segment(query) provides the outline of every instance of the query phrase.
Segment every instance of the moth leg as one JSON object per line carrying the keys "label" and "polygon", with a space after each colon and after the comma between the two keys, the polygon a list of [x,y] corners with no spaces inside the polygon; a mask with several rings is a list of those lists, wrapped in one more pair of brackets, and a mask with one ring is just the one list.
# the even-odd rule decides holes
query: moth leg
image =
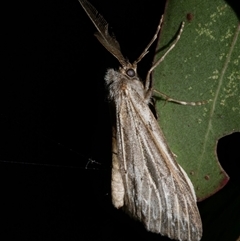
{"label": "moth leg", "polygon": [[112,202],[114,206],[114,207],[119,208],[123,206],[124,204],[124,196],[125,192],[124,188],[123,181],[119,168],[118,152],[117,147],[116,138],[114,135],[116,134],[115,129],[116,128],[113,128],[112,147],[112,173],[111,186]]}
{"label": "moth leg", "polygon": [[163,56],[157,61],[156,61],[150,69],[147,74],[145,85],[145,90],[148,90],[150,85],[150,76],[153,70],[164,60],[167,55],[175,46],[179,40],[183,30],[184,26],[184,22],[182,22],[181,27],[179,33],[177,37],[173,43]]}
{"label": "moth leg", "polygon": [[133,65],[136,66],[138,62],[140,62],[143,57],[149,52],[148,50],[153,43],[156,39],[158,37],[159,31],[160,31],[163,19],[163,14],[160,20],[160,22],[155,33],[153,37],[147,46],[142,53],[137,59],[137,60],[134,61]]}
{"label": "moth leg", "polygon": [[149,88],[145,93],[144,102],[147,104],[149,104],[151,100],[152,96],[153,88]]}
{"label": "moth leg", "polygon": [[155,90],[153,91],[155,92],[163,97],[166,101],[171,102],[177,103],[183,105],[188,105],[197,106],[202,105],[207,103],[207,101],[203,101],[189,102],[178,100],[172,98],[159,91]]}

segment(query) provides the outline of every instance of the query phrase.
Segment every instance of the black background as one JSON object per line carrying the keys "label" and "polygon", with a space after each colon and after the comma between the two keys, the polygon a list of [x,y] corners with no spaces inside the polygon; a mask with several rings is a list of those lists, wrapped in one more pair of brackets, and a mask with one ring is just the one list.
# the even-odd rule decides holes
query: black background
{"label": "black background", "polygon": [[[131,236],[139,240],[170,240],[159,235],[149,233],[139,224],[120,211],[114,209],[111,203],[110,187],[111,157],[111,127],[103,77],[108,67],[118,67],[118,62],[100,45],[93,35],[95,28],[81,7],[77,0],[65,1],[42,0],[44,1],[12,1],[3,7],[1,30],[2,49],[0,96],[0,163],[1,207],[0,216],[3,223],[0,233],[1,240],[124,240]],[[218,146],[220,162],[231,178],[226,187],[215,195],[199,204],[200,211],[203,219],[204,236],[203,240],[235,240],[239,234],[240,214],[239,206],[240,200],[240,179],[238,165],[240,158],[239,150],[240,138],[238,133],[222,139]],[[134,60],[144,48],[155,31],[164,8],[165,1],[109,1],[101,1],[90,1],[111,24],[124,52],[130,60]],[[143,73],[149,68],[153,54],[148,54],[139,66]]]}

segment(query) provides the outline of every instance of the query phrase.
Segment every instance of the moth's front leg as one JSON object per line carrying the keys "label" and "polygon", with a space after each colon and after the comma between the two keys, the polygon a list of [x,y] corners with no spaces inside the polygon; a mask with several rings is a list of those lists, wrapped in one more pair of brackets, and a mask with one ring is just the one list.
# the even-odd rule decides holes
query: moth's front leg
{"label": "moth's front leg", "polygon": [[113,127],[112,134],[112,178],[111,183],[112,197],[112,201],[113,205],[117,208],[121,208],[124,204],[124,196],[125,192],[123,184],[123,180],[121,174],[119,170],[118,149],[117,150],[116,136],[116,132],[115,127]]}
{"label": "moth's front leg", "polygon": [[146,90],[144,98],[144,102],[147,104],[149,104],[150,103],[153,91],[153,88],[152,87],[150,88],[147,90]]}

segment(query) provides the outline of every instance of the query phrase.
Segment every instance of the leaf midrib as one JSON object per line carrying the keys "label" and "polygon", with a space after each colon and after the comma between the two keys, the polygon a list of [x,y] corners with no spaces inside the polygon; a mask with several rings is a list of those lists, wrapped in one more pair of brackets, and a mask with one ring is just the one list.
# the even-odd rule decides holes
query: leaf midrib
{"label": "leaf midrib", "polygon": [[216,108],[218,98],[220,93],[221,87],[223,83],[224,76],[225,74],[229,63],[235,46],[240,32],[240,24],[238,24],[237,28],[236,28],[234,36],[228,52],[227,57],[223,66],[220,76],[217,88],[216,87],[216,92],[214,97],[212,107],[210,111],[208,124],[204,138],[204,143],[201,154],[199,163],[198,168],[199,169],[203,162],[203,158],[206,148],[206,147],[208,144],[207,139],[208,141],[209,134],[212,128],[212,123],[214,112]]}

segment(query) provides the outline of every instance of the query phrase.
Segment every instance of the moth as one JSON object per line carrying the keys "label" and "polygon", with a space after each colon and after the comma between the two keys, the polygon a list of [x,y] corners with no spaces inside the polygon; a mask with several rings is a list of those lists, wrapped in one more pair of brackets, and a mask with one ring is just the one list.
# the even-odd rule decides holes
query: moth
{"label": "moth", "polygon": [[[131,64],[121,53],[120,46],[115,37],[109,34],[107,22],[87,0],[78,0],[87,14],[94,24],[98,31],[95,35],[100,42],[119,62],[121,66],[118,70],[108,69],[105,78],[106,83],[109,92],[108,96],[113,110],[112,159],[112,178],[111,182],[112,194],[112,203],[117,208],[122,208],[132,217],[142,222],[147,230],[155,233],[159,233],[173,239],[180,240],[197,241],[201,239],[202,233],[202,225],[200,215],[196,203],[196,197],[193,185],[186,173],[176,161],[174,155],[171,151],[154,115],[149,107],[153,90],[150,76],[155,67],[161,62],[168,53],[175,45],[179,39],[183,28],[183,25],[177,38],[174,43],[163,56],[162,58],[156,61],[147,73],[146,79],[143,83],[138,76],[137,71],[137,65],[148,52],[149,48],[156,39],[160,30],[162,18],[154,36],[141,55]],[[183,104],[188,104],[187,102],[166,98],[170,101],[174,101]],[[193,105],[202,103],[189,102]]]}

